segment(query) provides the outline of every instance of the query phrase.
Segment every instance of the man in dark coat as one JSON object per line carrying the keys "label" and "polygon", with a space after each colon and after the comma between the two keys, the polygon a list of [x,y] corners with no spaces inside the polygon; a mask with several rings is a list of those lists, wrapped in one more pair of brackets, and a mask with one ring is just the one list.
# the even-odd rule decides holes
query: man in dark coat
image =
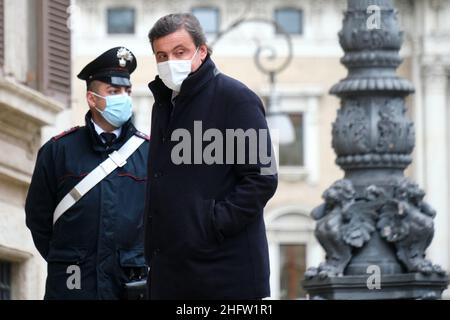
{"label": "man in dark coat", "polygon": [[[47,142],[39,151],[25,206],[27,226],[31,231],[35,245],[48,264],[45,299],[120,299],[124,297],[124,284],[147,273],[143,249],[143,215],[145,203],[146,173],[149,143],[148,137],[136,130],[130,120],[132,111],[130,75],[136,67],[136,58],[127,48],[117,47],[107,51],[89,64],[77,76],[87,82],[87,100],[90,110],[86,116],[86,125],[66,131]],[[125,165],[114,170],[77,201],[54,222],[57,206],[66,195],[74,193],[75,187],[92,171],[108,158],[111,153],[120,149],[131,137],[142,143],[126,161]]]}
{"label": "man in dark coat", "polygon": [[[159,76],[149,85],[155,99],[152,116],[151,143],[148,163],[149,185],[147,197],[145,239],[145,254],[150,268],[148,284],[151,299],[260,299],[270,295],[268,246],[263,215],[265,205],[275,192],[277,185],[277,173],[265,174],[261,172],[266,165],[258,156],[258,161],[250,161],[256,153],[248,151],[253,147],[263,146],[267,149],[271,145],[262,104],[258,96],[240,82],[220,73],[211,59],[204,35],[197,19],[192,14],[171,14],[158,20],[148,35],[156,58]],[[242,138],[243,131],[250,135],[266,132],[266,139],[257,138],[259,143],[248,139],[234,145],[226,136],[234,133]],[[238,153],[245,145],[244,154]]]}

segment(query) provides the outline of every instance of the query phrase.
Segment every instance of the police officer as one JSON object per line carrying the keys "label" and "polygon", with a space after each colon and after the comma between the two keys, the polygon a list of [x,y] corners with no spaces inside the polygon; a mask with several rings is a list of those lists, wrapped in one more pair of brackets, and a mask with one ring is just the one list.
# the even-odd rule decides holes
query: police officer
{"label": "police officer", "polygon": [[130,74],[137,68],[136,57],[125,47],[117,47],[107,51],[90,63],[79,73],[78,78],[87,82],[86,98],[89,109],[85,118],[85,126],[73,128],[54,137],[40,149],[26,201],[26,223],[32,234],[35,245],[48,264],[45,299],[119,299],[124,297],[124,284],[148,272],[143,255],[143,216],[146,187],[146,163],[150,139],[135,128],[131,122],[132,110]]}

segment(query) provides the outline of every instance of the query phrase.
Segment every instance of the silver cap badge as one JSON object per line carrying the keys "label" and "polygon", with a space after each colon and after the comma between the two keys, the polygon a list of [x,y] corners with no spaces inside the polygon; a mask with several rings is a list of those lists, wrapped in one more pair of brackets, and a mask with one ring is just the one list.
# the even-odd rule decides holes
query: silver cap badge
{"label": "silver cap badge", "polygon": [[133,61],[133,57],[130,51],[123,47],[119,49],[117,53],[117,58],[119,58],[119,63],[121,67],[126,67],[126,61],[130,61],[131,62]]}

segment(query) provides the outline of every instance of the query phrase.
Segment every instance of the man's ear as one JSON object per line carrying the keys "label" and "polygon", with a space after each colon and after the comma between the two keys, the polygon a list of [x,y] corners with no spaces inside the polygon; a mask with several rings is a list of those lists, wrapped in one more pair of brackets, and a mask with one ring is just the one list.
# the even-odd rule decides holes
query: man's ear
{"label": "man's ear", "polygon": [[199,52],[200,58],[202,62],[204,61],[208,53],[208,49],[207,45],[204,44],[199,47]]}
{"label": "man's ear", "polygon": [[90,91],[87,91],[86,94],[86,98],[88,105],[88,106],[92,108],[96,106],[96,102],[95,97]]}

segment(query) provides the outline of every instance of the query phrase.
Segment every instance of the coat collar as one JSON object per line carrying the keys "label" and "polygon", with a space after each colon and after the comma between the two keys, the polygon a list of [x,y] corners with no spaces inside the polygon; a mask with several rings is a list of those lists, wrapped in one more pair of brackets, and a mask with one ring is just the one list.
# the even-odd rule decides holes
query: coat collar
{"label": "coat collar", "polygon": [[91,138],[92,145],[95,151],[103,152],[107,151],[118,150],[131,136],[135,134],[137,130],[132,123],[130,118],[122,127],[121,133],[119,137],[117,138],[112,146],[108,148],[103,143],[97,133],[91,120],[92,116],[91,111],[88,111],[85,116],[86,129],[88,129],[90,140]]}
{"label": "coat collar", "polygon": [[[179,99],[183,99],[189,96],[193,96],[199,92],[206,84],[219,73],[214,63],[208,54],[205,60],[200,67],[196,71],[192,73],[183,81],[178,98]],[[172,94],[172,90],[165,86],[159,76],[156,76],[154,81],[150,82],[148,86],[152,92],[155,98],[155,101],[170,101]]]}

